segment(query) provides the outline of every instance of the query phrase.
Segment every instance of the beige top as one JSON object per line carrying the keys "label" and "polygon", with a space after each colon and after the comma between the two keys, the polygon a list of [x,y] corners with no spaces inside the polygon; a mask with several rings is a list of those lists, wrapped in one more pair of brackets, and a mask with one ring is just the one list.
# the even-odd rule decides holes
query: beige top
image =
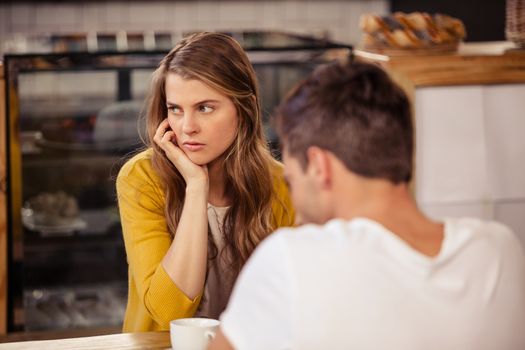
{"label": "beige top", "polygon": [[207,215],[212,237],[218,252],[217,256],[208,261],[207,277],[202,298],[198,309],[194,317],[206,317],[218,319],[223,310],[225,309],[235,281],[234,277],[229,268],[225,259],[226,254],[222,254],[224,247],[224,239],[222,231],[223,223],[226,213],[229,207],[216,207],[208,203]]}

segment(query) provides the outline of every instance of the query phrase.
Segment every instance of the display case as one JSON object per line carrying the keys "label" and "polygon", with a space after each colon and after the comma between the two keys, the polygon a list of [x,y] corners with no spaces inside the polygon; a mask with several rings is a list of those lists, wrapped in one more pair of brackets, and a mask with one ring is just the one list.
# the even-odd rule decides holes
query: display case
{"label": "display case", "polygon": [[[127,266],[119,219],[114,182],[120,167],[128,156],[142,147],[143,105],[151,74],[165,54],[165,50],[127,52],[67,52],[43,54],[13,54],[5,56],[7,134],[8,252],[8,331],[54,330],[93,327],[119,327],[122,321],[127,295]],[[240,33],[231,33],[246,49],[259,78],[268,141],[276,151],[278,142],[266,119],[285,92],[318,64],[351,54],[350,47],[329,42],[280,33]]]}

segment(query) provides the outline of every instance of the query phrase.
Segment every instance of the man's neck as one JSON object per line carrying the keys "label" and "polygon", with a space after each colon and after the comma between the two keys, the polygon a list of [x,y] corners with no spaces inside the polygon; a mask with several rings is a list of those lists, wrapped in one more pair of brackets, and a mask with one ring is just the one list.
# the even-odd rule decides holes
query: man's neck
{"label": "man's neck", "polygon": [[336,204],[334,208],[335,216],[349,220],[358,217],[368,218],[379,223],[415,249],[428,256],[434,256],[440,252],[443,235],[443,225],[427,218],[419,209],[409,191],[407,184],[401,184],[395,185],[387,181],[377,180],[366,180],[358,186],[337,192]]}

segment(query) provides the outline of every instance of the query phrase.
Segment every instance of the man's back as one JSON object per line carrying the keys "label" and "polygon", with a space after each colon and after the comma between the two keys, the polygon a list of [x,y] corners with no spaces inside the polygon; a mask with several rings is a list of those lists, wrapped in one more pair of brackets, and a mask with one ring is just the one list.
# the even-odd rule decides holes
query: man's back
{"label": "man's back", "polygon": [[[359,218],[351,221],[333,220],[322,226],[307,225],[297,229],[283,230],[267,240],[247,265],[241,276],[227,311],[222,317],[223,331],[237,348],[254,348],[252,329],[258,329],[260,337],[267,338],[267,343],[263,340],[260,348],[333,349],[337,348],[376,349],[525,349],[525,259],[522,248],[512,233],[505,226],[471,219],[449,220],[445,222],[445,236],[440,253],[431,259],[413,249],[395,235],[374,221]],[[268,335],[261,334],[260,329],[267,329]],[[250,295],[250,300],[235,296]]]}
{"label": "man's back", "polygon": [[218,349],[278,349],[434,349],[511,350],[525,349],[525,256],[521,246],[510,230],[500,224],[468,219],[446,220],[443,225],[425,216],[411,195],[410,184],[413,178],[414,136],[410,102],[404,91],[378,66],[352,60],[327,65],[316,70],[292,90],[278,108],[275,125],[282,145],[285,174],[297,215],[306,223],[316,223],[323,226],[308,225],[293,229],[285,229],[268,238],[256,250],[240,274],[227,308],[221,317],[221,329],[215,340]]}

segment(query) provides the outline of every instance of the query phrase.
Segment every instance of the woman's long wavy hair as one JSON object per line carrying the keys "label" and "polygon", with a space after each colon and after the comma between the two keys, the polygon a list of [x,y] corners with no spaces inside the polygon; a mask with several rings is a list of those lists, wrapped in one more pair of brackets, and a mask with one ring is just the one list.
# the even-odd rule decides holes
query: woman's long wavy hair
{"label": "woman's long wavy hair", "polygon": [[159,125],[167,116],[165,85],[167,73],[174,73],[185,79],[196,79],[230,97],[236,107],[238,118],[238,128],[236,137],[232,145],[226,150],[223,167],[226,173],[226,190],[232,204],[226,214],[222,228],[227,254],[232,271],[236,276],[258,243],[272,231],[271,222],[271,203],[273,194],[272,177],[270,169],[273,160],[264,137],[262,126],[257,80],[253,68],[241,46],[232,38],[223,34],[206,32],[194,34],[183,39],[162,60],[153,75],[151,88],[147,106],[147,144],[153,148],[152,165],[158,173],[165,188],[166,204],[164,209],[169,233],[174,236],[181,215],[185,196],[185,181],[177,169],[167,158],[162,149],[153,142],[154,135]]}

